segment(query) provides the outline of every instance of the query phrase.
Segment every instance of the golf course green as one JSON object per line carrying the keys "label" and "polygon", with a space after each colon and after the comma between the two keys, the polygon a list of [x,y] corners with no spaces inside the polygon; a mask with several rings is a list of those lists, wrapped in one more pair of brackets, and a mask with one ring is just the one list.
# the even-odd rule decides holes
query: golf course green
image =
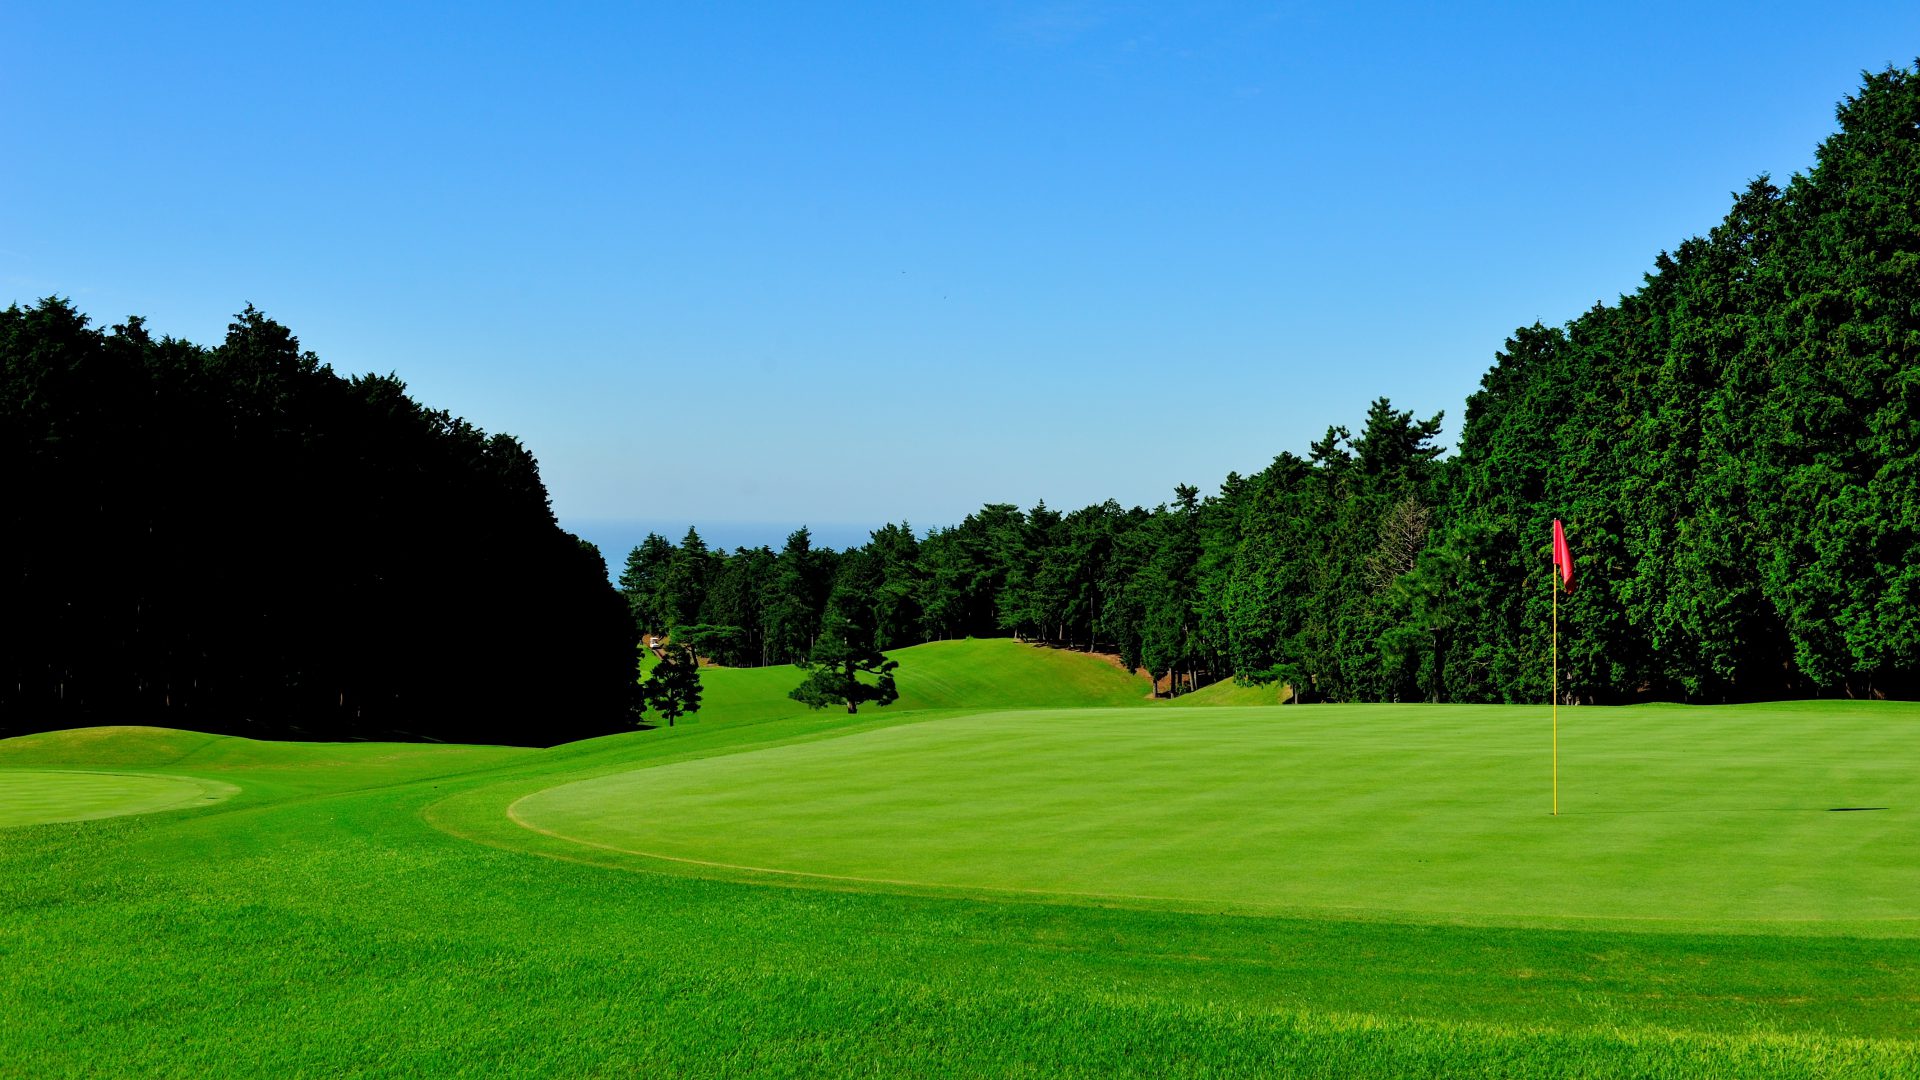
{"label": "golf course green", "polygon": [[903,649],[900,707],[811,713],[783,701],[793,670],[704,671],[709,703],[691,722],[544,749],[423,744],[273,743],[154,728],[90,728],[0,740],[0,1076],[899,1075],[1920,1077],[1920,882],[1914,875],[1920,706],[1884,702],[1561,710],[1561,816],[1552,817],[1546,712],[1536,707],[1186,705],[1148,700],[1144,681],[1084,655],[996,640]]}
{"label": "golf course green", "polygon": [[0,828],[23,825],[82,820],[163,811],[221,801],[239,790],[230,784],[182,776],[55,770],[9,770],[0,770]]}
{"label": "golf course green", "polygon": [[1561,816],[1553,817],[1546,709],[1465,706],[1354,706],[1342,708],[1218,708],[1178,715],[1144,710],[1005,711],[956,717],[577,781],[532,794],[512,806],[514,820],[553,836],[667,859],[858,881],[1263,907],[1506,919],[1555,917],[1815,925],[1879,922],[1887,932],[1920,932],[1920,781],[1913,720],[1869,708],[1753,707],[1683,711],[1666,708],[1567,711]]}

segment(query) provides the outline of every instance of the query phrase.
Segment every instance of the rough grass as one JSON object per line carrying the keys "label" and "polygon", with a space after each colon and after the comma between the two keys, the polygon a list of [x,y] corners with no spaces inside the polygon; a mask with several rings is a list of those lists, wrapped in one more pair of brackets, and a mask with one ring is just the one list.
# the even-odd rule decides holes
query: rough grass
{"label": "rough grass", "polygon": [[[123,728],[0,742],[0,765],[167,773],[235,784],[241,794],[208,807],[0,831],[0,1074],[11,1076],[592,1075],[1887,1076],[1920,1076],[1920,970],[1912,938],[1602,927],[1470,925],[1451,919],[1309,918],[1053,898],[927,893],[736,879],[539,835],[507,819],[507,805],[566,781],[834,743],[961,715],[942,710],[730,718],[711,709],[701,723],[530,752],[505,748],[271,744]],[[1858,723],[1905,722],[1905,706],[1848,710],[1815,705],[1781,721]],[[1136,715],[1174,731],[1213,710],[1165,708]],[[1334,729],[1366,727],[1365,712],[1306,705]],[[1844,747],[1807,747],[1824,769],[1846,758]],[[641,804],[634,818],[668,822],[677,808]],[[1670,710],[1675,731],[1719,710]],[[1903,747],[1874,749],[1913,765]],[[1713,856],[1679,849],[1672,861]]]}

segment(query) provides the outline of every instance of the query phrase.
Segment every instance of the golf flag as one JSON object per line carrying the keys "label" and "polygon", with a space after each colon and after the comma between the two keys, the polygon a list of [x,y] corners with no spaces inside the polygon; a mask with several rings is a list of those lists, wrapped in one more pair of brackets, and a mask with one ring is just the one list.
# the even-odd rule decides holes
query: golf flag
{"label": "golf flag", "polygon": [[[1559,586],[1554,586],[1552,598],[1552,763],[1553,788],[1552,815],[1558,817],[1558,756],[1557,747],[1558,665],[1557,632]],[[1564,586],[1571,590],[1573,573],[1571,556],[1561,520],[1556,517],[1553,522],[1552,538],[1553,542],[1552,567]]]}
{"label": "golf flag", "polygon": [[1573,578],[1573,568],[1571,556],[1561,521],[1557,517],[1553,522],[1553,566],[1570,592]]}

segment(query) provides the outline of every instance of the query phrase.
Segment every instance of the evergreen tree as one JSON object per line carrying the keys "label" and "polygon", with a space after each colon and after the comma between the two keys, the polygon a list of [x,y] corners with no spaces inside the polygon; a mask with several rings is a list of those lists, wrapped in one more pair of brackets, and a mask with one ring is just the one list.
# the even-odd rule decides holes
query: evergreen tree
{"label": "evergreen tree", "polygon": [[644,709],[658,713],[672,727],[678,717],[695,713],[699,710],[702,690],[699,674],[699,662],[694,646],[675,641],[666,645],[652,672],[640,682],[640,696]]}
{"label": "evergreen tree", "polygon": [[675,555],[674,544],[656,533],[649,532],[642,542],[631,550],[619,580],[620,591],[627,599],[638,629],[650,634],[665,634],[673,622],[672,606],[668,601],[668,572]]}
{"label": "evergreen tree", "polygon": [[690,527],[669,561],[665,574],[664,592],[670,631],[676,627],[697,625],[700,621],[706,601],[709,582],[714,575],[716,560],[695,528]]}
{"label": "evergreen tree", "polygon": [[830,582],[828,560],[812,547],[810,532],[804,527],[789,535],[775,565],[763,605],[767,653],[773,663],[799,662],[809,655],[817,636]]}
{"label": "evergreen tree", "polygon": [[[843,704],[850,715],[856,713],[859,705],[868,701],[882,707],[898,699],[894,673],[899,662],[887,659],[873,643],[873,629],[859,621],[860,605],[856,602],[830,607],[808,661],[806,679],[788,696],[815,709]],[[864,674],[875,677],[871,683],[859,677]]]}

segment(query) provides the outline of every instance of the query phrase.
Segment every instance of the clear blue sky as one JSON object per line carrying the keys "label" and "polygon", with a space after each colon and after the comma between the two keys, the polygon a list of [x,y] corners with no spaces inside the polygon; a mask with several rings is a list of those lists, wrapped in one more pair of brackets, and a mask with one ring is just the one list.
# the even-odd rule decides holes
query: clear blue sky
{"label": "clear blue sky", "polygon": [[348,7],[13,5],[0,35],[0,302],[65,294],[103,323],[143,313],[158,331],[215,342],[232,312],[252,301],[342,372],[398,372],[421,400],[522,438],[539,457],[559,517],[620,555],[637,530],[699,524],[722,543],[772,541],[801,521],[844,543],[885,519],[951,524],[984,501],[1157,503],[1180,481],[1212,490],[1229,470],[1251,472],[1385,395],[1458,428],[1462,402],[1514,326],[1563,321],[1634,288],[1656,252],[1713,225],[1748,178],[1804,170],[1860,72],[1920,56],[1920,4],[1847,4],[1828,17],[1804,5],[1420,6],[981,4]]}

